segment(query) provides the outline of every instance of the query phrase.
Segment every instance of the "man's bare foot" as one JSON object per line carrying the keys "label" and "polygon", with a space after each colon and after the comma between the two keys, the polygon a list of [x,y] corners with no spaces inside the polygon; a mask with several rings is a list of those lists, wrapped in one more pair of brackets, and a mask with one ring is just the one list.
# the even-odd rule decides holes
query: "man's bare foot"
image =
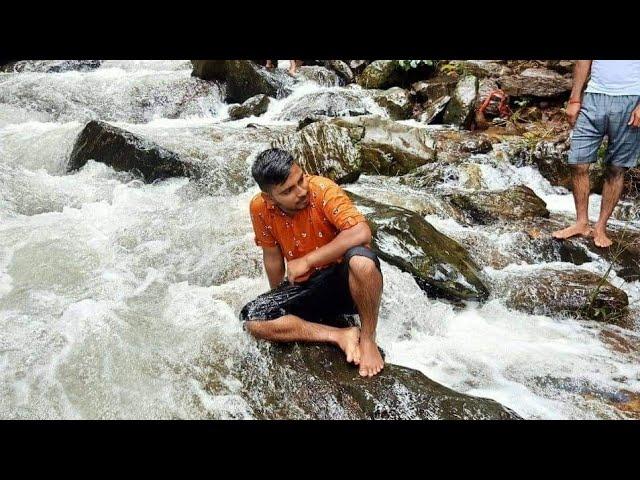
{"label": "man's bare foot", "polygon": [[592,228],[587,224],[580,224],[576,223],[576,224],[564,229],[553,232],[552,236],[557,239],[566,239],[575,236],[579,235],[588,236],[592,234]]}
{"label": "man's bare foot", "polygon": [[606,228],[601,228],[596,225],[593,233],[594,237],[594,242],[597,247],[604,248],[610,247],[612,245],[612,241],[606,234]]}
{"label": "man's bare foot", "polygon": [[383,368],[384,362],[375,341],[369,338],[360,338],[360,365],[359,374],[364,377],[371,377],[379,373]]}
{"label": "man's bare foot", "polygon": [[360,362],[360,357],[361,357],[359,345],[360,333],[360,329],[357,327],[349,327],[340,332],[340,336],[337,342],[339,347],[341,348],[346,355],[347,362],[351,363],[352,362],[357,366]]}

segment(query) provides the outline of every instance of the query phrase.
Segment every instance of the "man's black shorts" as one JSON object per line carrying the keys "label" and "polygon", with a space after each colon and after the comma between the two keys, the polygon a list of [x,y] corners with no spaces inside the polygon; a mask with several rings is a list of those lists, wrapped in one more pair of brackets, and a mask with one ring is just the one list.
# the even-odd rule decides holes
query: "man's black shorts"
{"label": "man's black shorts", "polygon": [[306,282],[292,285],[285,281],[274,289],[261,295],[243,307],[240,314],[240,320],[272,320],[291,313],[305,320],[325,324],[334,324],[336,317],[343,315],[352,315],[358,313],[350,293],[349,282],[349,261],[352,256],[364,256],[373,260],[380,272],[380,262],[375,253],[363,246],[357,246],[348,250],[343,257],[343,261],[315,272]]}

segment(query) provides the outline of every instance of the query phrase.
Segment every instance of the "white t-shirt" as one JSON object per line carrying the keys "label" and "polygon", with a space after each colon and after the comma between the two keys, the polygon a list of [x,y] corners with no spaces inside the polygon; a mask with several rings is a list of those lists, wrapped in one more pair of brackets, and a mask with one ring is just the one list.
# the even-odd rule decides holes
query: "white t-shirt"
{"label": "white t-shirt", "polygon": [[585,91],[587,93],[598,93],[610,95],[640,95],[640,60],[593,60],[591,67],[591,76]]}

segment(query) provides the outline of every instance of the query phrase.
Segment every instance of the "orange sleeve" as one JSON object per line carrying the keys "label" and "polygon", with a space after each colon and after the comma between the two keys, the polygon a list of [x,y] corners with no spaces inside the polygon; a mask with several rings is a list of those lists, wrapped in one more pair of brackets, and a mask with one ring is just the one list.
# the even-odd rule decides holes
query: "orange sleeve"
{"label": "orange sleeve", "polygon": [[255,236],[254,239],[256,245],[260,247],[273,247],[279,244],[277,242],[271,233],[265,221],[263,209],[260,208],[253,200],[250,205],[250,211],[251,219]]}
{"label": "orange sleeve", "polygon": [[338,185],[330,181],[326,181],[326,186],[323,197],[323,211],[328,220],[340,231],[347,229],[359,223],[366,222],[365,218],[359,211],[346,194]]}

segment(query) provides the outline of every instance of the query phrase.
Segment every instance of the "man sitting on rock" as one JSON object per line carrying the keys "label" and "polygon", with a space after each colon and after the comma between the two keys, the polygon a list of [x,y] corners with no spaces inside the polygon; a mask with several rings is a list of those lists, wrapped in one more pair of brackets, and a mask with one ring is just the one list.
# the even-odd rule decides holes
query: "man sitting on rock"
{"label": "man sitting on rock", "polygon": [[[371,232],[366,220],[339,186],[327,178],[305,174],[295,162],[291,154],[281,149],[270,149],[260,153],[253,164],[252,173],[262,192],[255,195],[250,203],[250,211],[255,237],[255,243],[263,249],[263,261],[271,289],[244,307],[240,315],[250,333],[259,338],[281,342],[327,342],[337,345],[345,353],[347,361],[359,365],[359,375],[372,377],[382,370],[384,363],[375,341],[375,334],[383,283],[379,259],[368,247],[371,240]],[[359,313],[362,328],[336,325],[336,318]]]}
{"label": "man sitting on rock", "polygon": [[[627,169],[635,167],[640,156],[640,60],[578,60],[575,67],[572,92],[567,109],[568,118],[573,130],[568,161],[572,169],[573,195],[578,219],[574,225],[552,233],[555,238],[564,239],[577,235],[593,235],[597,247],[609,247],[612,243],[606,232],[607,223],[621,195],[624,185],[624,174]],[[588,203],[590,191],[589,164],[596,162],[599,148],[605,135],[609,138],[605,160],[606,170],[599,219],[591,229],[588,218]],[[590,73],[591,77],[583,96],[582,91]]]}

